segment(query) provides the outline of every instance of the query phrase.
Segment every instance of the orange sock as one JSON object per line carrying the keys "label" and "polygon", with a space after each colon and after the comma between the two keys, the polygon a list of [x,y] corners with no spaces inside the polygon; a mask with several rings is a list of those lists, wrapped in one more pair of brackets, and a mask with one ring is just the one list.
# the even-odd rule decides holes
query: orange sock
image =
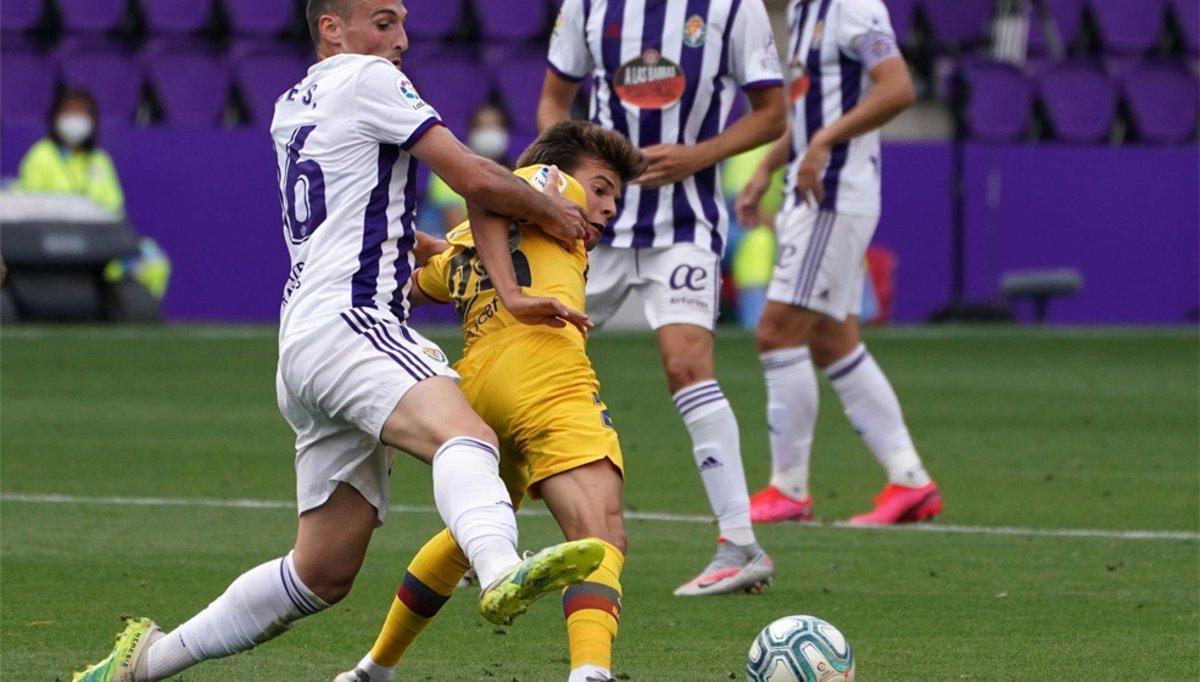
{"label": "orange sock", "polygon": [[469,566],[468,560],[457,545],[448,530],[443,530],[428,541],[412,560],[397,593],[386,620],[370,653],[370,658],[375,664],[390,668],[396,666],[406,650],[448,599]]}

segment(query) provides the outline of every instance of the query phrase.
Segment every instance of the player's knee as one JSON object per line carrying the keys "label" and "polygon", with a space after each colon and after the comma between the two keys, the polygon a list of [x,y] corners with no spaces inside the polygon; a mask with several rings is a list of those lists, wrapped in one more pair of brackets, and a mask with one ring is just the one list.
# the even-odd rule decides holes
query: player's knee
{"label": "player's knee", "polygon": [[756,344],[759,354],[785,348],[797,347],[806,343],[808,334],[803,319],[799,317],[799,313],[792,313],[769,303],[762,316],[756,329]]}
{"label": "player's knee", "polygon": [[853,352],[857,345],[857,340],[852,341],[839,337],[833,337],[818,335],[809,341],[810,354],[814,365],[819,368],[825,368]]}
{"label": "player's knee", "polygon": [[299,575],[306,587],[326,603],[332,605],[339,602],[347,596],[351,590],[360,567],[360,563],[343,560],[330,559],[311,566],[306,574]]}
{"label": "player's knee", "polygon": [[703,359],[692,355],[677,354],[664,358],[664,368],[669,386],[672,392],[675,392],[700,381],[712,378],[712,371],[707,369],[708,365]]}
{"label": "player's knee", "polygon": [[600,538],[614,547],[624,555],[627,553],[627,536],[623,524],[614,527],[611,525],[607,528],[605,534]]}

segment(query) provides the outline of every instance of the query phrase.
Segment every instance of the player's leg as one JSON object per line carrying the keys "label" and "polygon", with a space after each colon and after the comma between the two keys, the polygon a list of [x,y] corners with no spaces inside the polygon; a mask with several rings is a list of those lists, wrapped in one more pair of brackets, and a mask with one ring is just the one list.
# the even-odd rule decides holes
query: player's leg
{"label": "player's leg", "polygon": [[925,469],[907,428],[897,396],[885,374],[861,341],[857,316],[849,316],[843,321],[827,318],[817,325],[810,343],[813,360],[825,374],[842,402],[844,413],[888,475],[888,485],[878,497],[873,511],[852,518],[851,523],[882,524],[928,519],[940,512],[942,504],[939,491]]}
{"label": "player's leg", "polygon": [[675,592],[679,595],[713,594],[756,587],[774,572],[770,560],[757,544],[751,523],[749,499],[742,462],[737,419],[715,378],[713,337],[720,286],[719,257],[701,246],[683,244],[661,249],[639,249],[640,290],[651,325],[657,332],[660,354],[674,403],[692,440],[694,458],[713,511],[718,521],[720,535],[716,557],[701,574]]}
{"label": "player's leg", "polygon": [[566,620],[571,663],[570,682],[611,679],[613,641],[617,634],[621,606],[622,590],[620,580],[626,549],[626,540],[621,501],[623,481],[619,471],[610,460],[604,458],[544,479],[538,485],[538,490],[568,539],[599,538],[607,550],[601,565],[582,582],[567,587],[563,594],[563,607]]}

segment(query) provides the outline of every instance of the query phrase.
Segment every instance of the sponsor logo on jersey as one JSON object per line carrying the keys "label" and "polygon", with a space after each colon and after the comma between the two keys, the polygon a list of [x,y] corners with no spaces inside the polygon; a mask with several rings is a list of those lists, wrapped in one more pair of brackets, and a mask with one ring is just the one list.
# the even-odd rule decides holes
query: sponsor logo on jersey
{"label": "sponsor logo on jersey", "polygon": [[689,47],[696,48],[701,47],[705,41],[707,29],[704,19],[698,15],[694,15],[686,20],[682,40],[684,44]]}
{"label": "sponsor logo on jersey", "polygon": [[791,80],[789,85],[788,94],[789,102],[793,104],[806,97],[810,89],[811,81],[804,63],[799,57],[791,62],[790,67],[790,76]]}
{"label": "sponsor logo on jersey", "polygon": [[619,98],[627,104],[643,109],[666,109],[678,103],[682,97],[686,86],[686,79],[683,71],[679,65],[663,56],[657,50],[647,49],[640,55],[621,66],[613,78],[614,88]]}
{"label": "sponsor logo on jersey", "polygon": [[399,92],[409,106],[415,110],[419,110],[428,106],[420,97],[412,83],[406,78],[402,76],[397,79],[396,86]]}

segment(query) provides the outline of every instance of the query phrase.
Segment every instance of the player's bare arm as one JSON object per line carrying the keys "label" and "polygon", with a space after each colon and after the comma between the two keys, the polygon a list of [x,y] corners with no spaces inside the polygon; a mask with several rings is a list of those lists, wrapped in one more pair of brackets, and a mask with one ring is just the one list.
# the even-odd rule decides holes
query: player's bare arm
{"label": "player's bare arm", "polygon": [[654,188],[678,182],[731,156],[769,142],[781,136],[787,130],[786,108],[781,86],[747,90],[751,112],[737,121],[720,134],[695,145],[659,144],[641,149],[650,165],[637,182],[645,187]]}
{"label": "player's bare arm", "polygon": [[581,208],[562,197],[538,193],[502,166],[473,153],[445,128],[437,127],[427,132],[411,149],[413,156],[425,163],[456,192],[472,203],[497,214],[525,220],[537,225],[551,236],[569,245],[585,237],[587,224]]}
{"label": "player's bare arm", "polygon": [[538,132],[542,132],[556,123],[569,120],[570,116],[570,107],[579,89],[579,84],[563,78],[550,69],[547,69],[536,115]]}
{"label": "player's bare arm", "polygon": [[[468,201],[467,206],[469,222],[477,253],[499,298],[507,310],[517,319],[527,324],[544,324],[554,327],[564,327],[568,322],[585,332],[592,327],[586,314],[569,308],[553,297],[528,296],[521,291],[513,266],[508,243],[511,220]],[[555,186],[558,182],[552,178],[548,185]]]}
{"label": "player's bare arm", "polygon": [[769,187],[772,175],[787,162],[790,150],[791,138],[790,122],[785,128],[785,132],[772,144],[768,152],[736,199],[734,206],[737,219],[740,225],[748,227],[762,224],[759,206],[765,193]]}
{"label": "player's bare arm", "polygon": [[829,161],[832,148],[836,145],[881,127],[915,102],[916,96],[905,60],[898,56],[881,62],[869,71],[873,84],[858,105],[831,124],[817,131],[810,141],[808,150],[799,167],[797,179],[797,188],[804,200],[808,201],[810,197],[818,204],[823,201],[825,192],[821,177]]}

